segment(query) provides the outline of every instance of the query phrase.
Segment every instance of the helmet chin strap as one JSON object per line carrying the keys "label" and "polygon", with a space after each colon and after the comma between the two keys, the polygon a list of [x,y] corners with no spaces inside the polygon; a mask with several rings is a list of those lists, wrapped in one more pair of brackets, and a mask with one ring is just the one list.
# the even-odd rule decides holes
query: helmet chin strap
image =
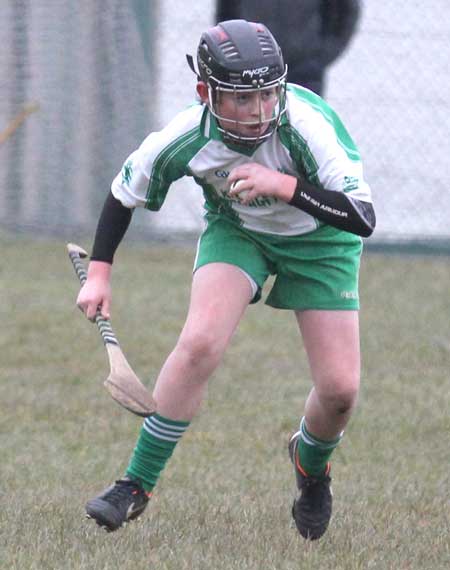
{"label": "helmet chin strap", "polygon": [[188,64],[190,68],[197,77],[198,80],[201,80],[199,72],[195,69],[195,66],[193,56],[189,54],[186,54],[186,59]]}

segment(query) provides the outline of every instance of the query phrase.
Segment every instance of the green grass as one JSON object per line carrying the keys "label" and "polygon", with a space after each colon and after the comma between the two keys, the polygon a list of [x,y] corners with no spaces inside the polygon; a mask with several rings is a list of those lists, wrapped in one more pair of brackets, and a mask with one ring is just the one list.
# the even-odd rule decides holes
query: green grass
{"label": "green grass", "polygon": [[[297,534],[289,513],[295,484],[286,449],[288,435],[296,428],[309,385],[308,368],[292,314],[258,305],[249,309],[220,368],[212,378],[207,402],[174,455],[159,484],[155,498],[140,521],[110,535],[84,519],[84,503],[124,471],[142,421],[117,407],[101,385],[109,369],[97,329],[86,321],[74,306],[78,286],[62,242],[1,238],[2,263],[0,270],[0,374],[0,568],[19,570],[69,569],[268,570],[442,569],[450,566],[449,482],[450,336],[449,301],[450,266],[448,259],[365,255],[361,276],[362,310],[363,384],[360,403],[333,463],[335,509],[330,531],[318,543],[305,543]],[[122,244],[114,270],[113,324],[128,358],[140,377],[150,385],[175,342],[186,313],[194,251],[188,249]]]}

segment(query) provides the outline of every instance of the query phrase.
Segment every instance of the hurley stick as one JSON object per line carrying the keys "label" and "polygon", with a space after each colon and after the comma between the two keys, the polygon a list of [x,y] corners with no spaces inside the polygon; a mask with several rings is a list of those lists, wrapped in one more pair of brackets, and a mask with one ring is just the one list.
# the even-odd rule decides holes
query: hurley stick
{"label": "hurley stick", "polygon": [[[121,349],[118,341],[114,333],[109,320],[103,317],[98,309],[95,319],[107,351],[110,365],[110,374],[103,384],[114,400],[131,412],[143,417],[147,417],[156,411],[156,405],[149,392],[136,375],[127,361]],[[69,243],[67,249],[74,268],[81,284],[87,280],[87,274],[82,259],[87,258],[87,252],[77,245]]]}

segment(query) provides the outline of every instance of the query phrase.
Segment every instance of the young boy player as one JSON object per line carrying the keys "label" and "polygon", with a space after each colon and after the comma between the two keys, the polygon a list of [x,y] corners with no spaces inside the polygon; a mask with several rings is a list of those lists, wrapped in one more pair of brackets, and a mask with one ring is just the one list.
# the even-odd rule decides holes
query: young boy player
{"label": "young boy player", "polygon": [[173,181],[191,175],[204,192],[206,227],[199,240],[195,262],[188,315],[177,343],[162,367],[153,392],[158,412],[145,420],[124,477],[86,504],[87,514],[111,531],[144,512],[161,471],[200,407],[208,380],[220,361],[248,305],[260,299],[262,287],[270,274],[276,278],[265,302],[272,307],[294,311],[310,365],[312,385],[298,430],[289,441],[289,454],[295,471],[298,494],[291,510],[299,533],[307,539],[319,539],[327,529],[331,515],[330,456],[340,441],[356,402],[360,378],[358,274],[363,237],[370,236],[376,224],[369,186],[364,180],[359,152],[339,118],[321,98],[303,87],[286,83],[286,69],[278,43],[263,24],[234,20],[221,23],[202,34],[197,53],[197,71],[191,57],[187,58],[197,77],[198,103],[177,115],[162,131],[150,134],[136,151],[131,154],[113,183],[100,217],[85,285],[81,290],[76,304],[92,319],[98,307],[107,318],[111,301],[110,277],[114,253],[126,231],[136,207],[159,210]]}

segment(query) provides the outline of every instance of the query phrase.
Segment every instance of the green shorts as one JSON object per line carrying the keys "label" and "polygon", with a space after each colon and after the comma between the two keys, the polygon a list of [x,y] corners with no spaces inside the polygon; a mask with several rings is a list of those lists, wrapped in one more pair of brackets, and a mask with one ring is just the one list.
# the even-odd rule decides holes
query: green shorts
{"label": "green shorts", "polygon": [[239,267],[253,279],[257,286],[257,292],[252,300],[253,304],[260,299],[263,286],[269,275],[276,275],[274,281],[265,303],[276,308],[299,310],[315,309],[326,310],[359,310],[358,279],[362,242],[358,236],[325,225],[314,231],[298,236],[280,236],[258,233],[241,228],[218,216],[207,215],[208,224],[199,241],[194,271],[204,265],[216,262],[228,263]]}

